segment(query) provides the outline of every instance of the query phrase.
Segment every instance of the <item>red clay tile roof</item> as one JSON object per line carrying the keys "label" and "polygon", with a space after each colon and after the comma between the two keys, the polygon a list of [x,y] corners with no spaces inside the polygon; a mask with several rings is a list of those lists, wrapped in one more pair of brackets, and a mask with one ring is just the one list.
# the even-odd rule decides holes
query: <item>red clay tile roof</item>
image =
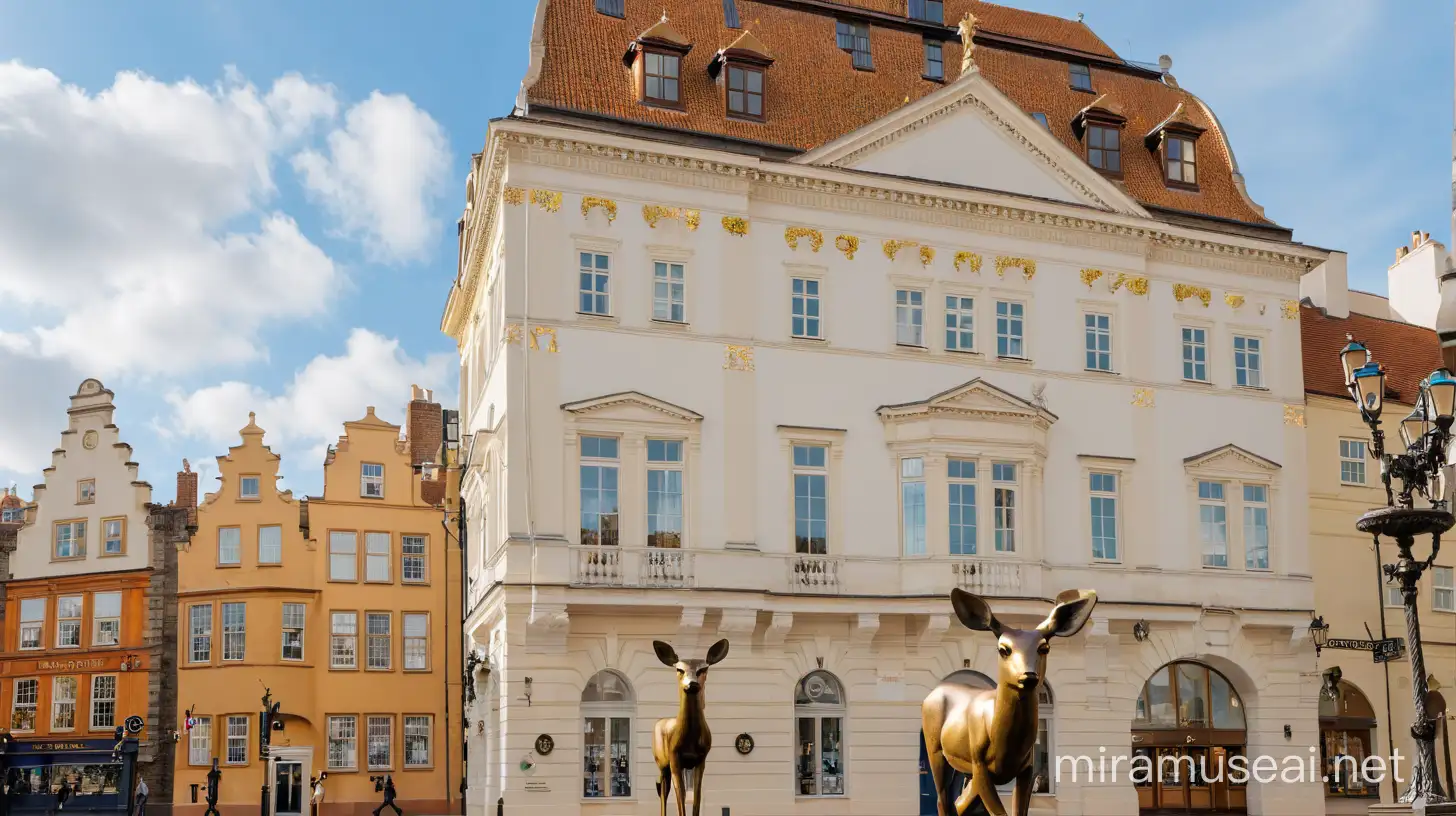
{"label": "red clay tile roof", "polygon": [[[778,60],[766,73],[765,122],[727,118],[723,90],[706,70],[714,55],[744,33],[725,26],[721,3],[698,0],[627,0],[625,20],[597,13],[591,0],[548,0],[543,31],[545,54],[539,79],[527,92],[530,105],[554,110],[590,114],[681,131],[756,142],[801,151],[815,148],[890,114],[905,104],[943,87],[941,82],[923,79],[923,37],[918,30],[871,23],[870,34],[874,71],[854,70],[850,55],[837,48],[834,3],[738,0],[740,19]],[[1124,67],[1120,57],[1082,23],[973,0],[946,0],[945,19],[952,28],[969,10],[979,21],[975,60],[986,78],[1028,113],[1045,112],[1054,135],[1081,156],[1084,145],[1071,133],[1070,120],[1101,93],[1116,101],[1127,121],[1122,134],[1123,186],[1132,197],[1148,205],[1254,224],[1271,225],[1243,197],[1234,185],[1232,163],[1220,130],[1190,93],[1167,85],[1146,70]],[[694,49],[682,60],[683,111],[641,105],[631,71],[623,67],[622,56],[631,42],[659,21],[665,9],[673,28],[693,43]],[[1166,187],[1159,157],[1144,146],[1143,136],[1173,113],[1184,102],[1186,121],[1207,131],[1197,142],[1199,182],[1196,192]],[[1068,56],[1056,50],[1087,54],[1095,94],[1070,88]],[[850,0],[836,5],[904,16],[905,0]],[[944,41],[944,66],[947,82],[959,76],[962,49],[958,37]],[[1004,41],[1008,37],[1042,44],[1023,47]]]}
{"label": "red clay tile roof", "polygon": [[1443,364],[1439,339],[1434,331],[1419,326],[1352,313],[1345,319],[1328,317],[1318,308],[1302,306],[1300,312],[1304,380],[1306,393],[1338,397],[1347,396],[1339,353],[1348,342],[1347,333],[1367,347],[1375,360],[1384,366],[1387,377],[1387,396],[1409,406],[1419,392],[1419,382]]}

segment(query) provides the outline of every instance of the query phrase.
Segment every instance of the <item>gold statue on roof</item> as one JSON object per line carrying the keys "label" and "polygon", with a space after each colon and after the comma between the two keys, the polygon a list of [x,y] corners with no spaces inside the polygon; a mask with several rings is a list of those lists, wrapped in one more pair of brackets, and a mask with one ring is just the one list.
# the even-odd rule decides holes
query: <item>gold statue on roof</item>
{"label": "gold statue on roof", "polygon": [[963,56],[961,70],[962,75],[968,72],[974,63],[974,44],[973,39],[977,26],[977,21],[973,13],[967,12],[960,22],[958,27],[963,49]]}

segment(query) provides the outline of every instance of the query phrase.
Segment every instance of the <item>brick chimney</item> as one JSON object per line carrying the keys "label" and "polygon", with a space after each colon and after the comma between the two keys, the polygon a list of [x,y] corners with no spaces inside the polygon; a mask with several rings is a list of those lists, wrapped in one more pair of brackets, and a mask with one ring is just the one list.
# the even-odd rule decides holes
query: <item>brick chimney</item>
{"label": "brick chimney", "polygon": [[405,431],[409,446],[412,466],[430,463],[440,463],[440,450],[443,442],[442,411],[441,406],[433,401],[433,395],[431,390],[412,385],[410,402],[407,409]]}
{"label": "brick chimney", "polygon": [[189,511],[189,517],[194,518],[198,501],[198,474],[190,470],[190,463],[184,458],[183,463],[183,469],[177,473],[177,485],[174,506],[184,508]]}

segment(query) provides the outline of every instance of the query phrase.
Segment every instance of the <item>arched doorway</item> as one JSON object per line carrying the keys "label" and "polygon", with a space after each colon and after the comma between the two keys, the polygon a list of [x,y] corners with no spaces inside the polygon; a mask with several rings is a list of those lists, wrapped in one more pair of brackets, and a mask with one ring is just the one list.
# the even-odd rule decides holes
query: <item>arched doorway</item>
{"label": "arched doorway", "polygon": [[1141,810],[1192,810],[1208,812],[1233,812],[1246,810],[1246,787],[1229,778],[1228,760],[1245,754],[1246,729],[1243,702],[1225,675],[1201,663],[1180,660],[1161,667],[1148,678],[1137,701],[1132,726],[1134,780]]}
{"label": "arched doorway", "polygon": [[[1048,684],[1044,682],[1038,688],[1038,737],[1033,756],[1034,783],[1033,792],[1038,793],[1053,793],[1053,774],[1049,763],[1054,755],[1052,745],[1054,714],[1054,696]],[[927,750],[922,730],[920,737],[919,772],[920,816],[937,816],[935,785],[929,770]],[[979,689],[996,689],[996,682],[984,674],[970,669],[962,669],[947,675],[942,682],[955,682]],[[965,782],[965,776],[953,770],[952,789],[959,791]],[[1002,797],[1008,797],[1014,786],[1009,785],[1001,787]]]}
{"label": "arched doorway", "polygon": [[1319,714],[1321,737],[1321,761],[1324,771],[1327,798],[1378,798],[1378,784],[1363,778],[1360,771],[1366,758],[1373,750],[1373,733],[1377,723],[1373,708],[1365,695],[1352,683],[1341,679],[1335,686],[1333,696],[1322,694],[1319,704]]}

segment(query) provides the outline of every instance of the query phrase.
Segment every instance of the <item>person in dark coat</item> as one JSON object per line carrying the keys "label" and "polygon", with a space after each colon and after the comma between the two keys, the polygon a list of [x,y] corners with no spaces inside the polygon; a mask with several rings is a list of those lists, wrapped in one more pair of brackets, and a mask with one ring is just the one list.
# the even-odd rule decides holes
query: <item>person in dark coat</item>
{"label": "person in dark coat", "polygon": [[401,809],[395,803],[397,793],[392,779],[392,775],[386,775],[384,779],[383,788],[384,799],[381,805],[373,811],[373,816],[380,816],[380,814],[385,807],[392,808],[397,816],[403,816]]}
{"label": "person in dark coat", "polygon": [[220,816],[217,806],[219,795],[221,772],[218,766],[218,758],[213,758],[211,768],[207,775],[206,801],[207,807],[204,816]]}

